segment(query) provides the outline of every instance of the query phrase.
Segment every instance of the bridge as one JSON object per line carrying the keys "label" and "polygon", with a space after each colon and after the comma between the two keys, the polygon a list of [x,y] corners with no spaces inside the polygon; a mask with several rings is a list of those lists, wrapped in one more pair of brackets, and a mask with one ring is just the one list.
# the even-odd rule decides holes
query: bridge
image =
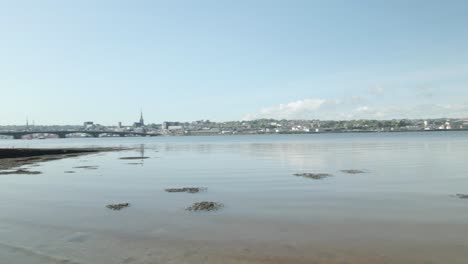
{"label": "bridge", "polygon": [[158,136],[158,134],[151,134],[142,132],[124,131],[99,131],[77,130],[69,130],[65,131],[0,131],[0,135],[11,136],[15,139],[21,139],[23,136],[37,134],[51,134],[56,135],[60,138],[66,138],[67,135],[74,134],[86,134],[92,137],[98,137],[101,135],[113,135],[122,137],[129,136]]}

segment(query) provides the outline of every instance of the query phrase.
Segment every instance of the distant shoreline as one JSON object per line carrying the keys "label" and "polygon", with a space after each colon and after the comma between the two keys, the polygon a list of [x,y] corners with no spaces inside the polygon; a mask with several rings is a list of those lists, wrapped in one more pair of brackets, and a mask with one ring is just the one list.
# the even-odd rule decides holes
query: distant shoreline
{"label": "distant shoreline", "polygon": [[[437,129],[433,130],[394,130],[392,131],[388,130],[384,131],[366,130],[344,131],[320,131],[316,132],[296,131],[270,132],[256,132],[248,133],[250,132],[228,133],[210,133],[208,132],[200,133],[194,132],[196,133],[187,132],[189,133],[171,134],[159,134],[158,136],[164,137],[168,137],[201,136],[199,137],[208,136],[227,136],[250,135],[302,135],[325,134],[342,134],[365,133],[415,133],[419,132],[426,133],[444,133],[468,131],[468,129]],[[69,138],[97,138],[95,137],[66,137]],[[0,138],[0,140],[14,140],[11,138]],[[81,152],[87,152],[83,149],[75,149]],[[116,137],[96,137],[99,138],[118,138]],[[146,136],[134,136],[137,138],[143,138]],[[31,139],[13,139],[15,140],[29,140]],[[0,160],[2,153],[2,149],[0,149]],[[54,138],[47,138],[50,139],[56,139]],[[40,155],[46,155],[45,153]]]}
{"label": "distant shoreline", "polygon": [[217,133],[191,134],[190,133],[178,135],[162,135],[167,137],[176,136],[225,136],[248,135],[300,135],[323,134],[341,134],[364,133],[403,133],[408,132],[412,133],[419,132],[453,132],[468,131],[468,129],[452,129],[448,130],[406,130],[384,131],[327,131],[313,132],[295,131],[291,131],[271,133],[239,133],[227,134],[229,133],[221,134]]}
{"label": "distant shoreline", "polygon": [[332,131],[312,132],[286,132],[282,133],[282,132],[275,134],[315,134],[336,133],[392,133],[413,132],[451,132],[468,131],[468,129],[441,129],[439,130],[404,130],[384,131],[336,131]]}

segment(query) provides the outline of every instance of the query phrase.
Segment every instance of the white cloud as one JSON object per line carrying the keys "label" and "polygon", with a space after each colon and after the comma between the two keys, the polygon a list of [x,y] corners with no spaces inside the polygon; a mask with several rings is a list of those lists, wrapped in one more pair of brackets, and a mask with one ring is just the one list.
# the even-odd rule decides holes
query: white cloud
{"label": "white cloud", "polygon": [[434,104],[387,105],[361,105],[357,106],[351,103],[342,103],[347,100],[306,99],[296,101],[283,104],[274,107],[264,108],[257,112],[246,115],[244,119],[249,120],[263,118],[286,119],[311,119],[334,120],[365,119],[372,119],[429,118],[446,117],[457,118],[468,117],[468,103]]}
{"label": "white cloud", "polygon": [[[466,86],[468,73],[468,64],[459,64],[455,65],[446,65],[438,68],[404,69],[395,69],[389,68],[361,71],[339,73],[323,77],[319,76],[312,80],[295,83],[295,88],[310,87],[316,92],[333,96],[329,98],[309,98],[267,107],[258,111],[245,115],[249,119],[263,118],[288,119],[373,119],[459,117],[468,117],[468,103],[466,99],[468,95],[468,90]],[[326,87],[330,87],[328,92]]]}
{"label": "white cloud", "polygon": [[385,90],[382,86],[376,86],[369,88],[369,93],[373,95],[380,95],[384,94]]}
{"label": "white cloud", "polygon": [[366,99],[364,97],[360,96],[352,96],[350,99],[351,102],[354,103],[360,103],[365,101]]}
{"label": "white cloud", "polygon": [[347,118],[343,113],[337,112],[341,107],[348,104],[343,103],[343,100],[337,99],[329,100],[318,98],[308,98],[278,105],[278,106],[263,108],[257,112],[248,114],[244,116],[244,120],[249,120],[263,118],[286,119],[307,119],[330,118],[333,116],[340,116],[340,118]]}
{"label": "white cloud", "polygon": [[273,107],[263,108],[257,113],[247,115],[244,119],[268,118],[289,119],[295,119],[313,112],[321,108],[327,101],[323,99],[305,99],[278,105],[279,106]]}
{"label": "white cloud", "polygon": [[355,109],[357,110],[354,111],[359,112],[367,112],[371,109],[367,106],[361,106]]}
{"label": "white cloud", "polygon": [[416,88],[416,93],[418,97],[423,98],[432,98],[434,95],[434,91],[432,87],[428,87],[424,86],[422,87],[420,87]]}

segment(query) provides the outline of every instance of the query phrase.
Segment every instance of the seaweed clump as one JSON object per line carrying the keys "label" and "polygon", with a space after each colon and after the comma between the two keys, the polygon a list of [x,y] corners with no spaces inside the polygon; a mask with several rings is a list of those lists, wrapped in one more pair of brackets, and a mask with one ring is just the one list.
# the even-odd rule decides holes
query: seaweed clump
{"label": "seaweed clump", "polygon": [[144,156],[142,157],[122,157],[119,159],[124,160],[138,160],[143,159],[147,159],[150,157],[146,157]]}
{"label": "seaweed clump", "polygon": [[191,206],[187,208],[186,209],[186,210],[191,211],[215,211],[220,209],[223,208],[223,204],[214,202],[206,201],[202,201],[204,202],[199,202],[195,203]]}
{"label": "seaweed clump", "polygon": [[351,174],[359,174],[364,173],[366,172],[362,170],[352,169],[347,169],[345,170],[341,170],[341,172]]}
{"label": "seaweed clump", "polygon": [[105,207],[112,210],[121,210],[121,209],[129,207],[131,205],[128,203],[121,203],[117,204],[110,204]]}
{"label": "seaweed clump", "polygon": [[0,175],[4,175],[21,174],[26,174],[30,175],[41,174],[41,172],[39,171],[31,171],[24,169],[16,169],[18,170],[6,171],[0,171]]}
{"label": "seaweed clump", "polygon": [[83,166],[77,166],[72,168],[79,169],[84,169],[93,170],[97,170],[99,167],[95,165],[87,165]]}
{"label": "seaweed clump", "polygon": [[332,175],[327,173],[297,173],[293,175],[295,176],[302,177],[317,180],[323,179],[329,177],[333,176]]}
{"label": "seaweed clump", "polygon": [[206,190],[206,188],[194,187],[186,187],[182,188],[169,188],[164,190],[167,192],[174,193],[178,192],[193,193],[197,193],[201,191]]}

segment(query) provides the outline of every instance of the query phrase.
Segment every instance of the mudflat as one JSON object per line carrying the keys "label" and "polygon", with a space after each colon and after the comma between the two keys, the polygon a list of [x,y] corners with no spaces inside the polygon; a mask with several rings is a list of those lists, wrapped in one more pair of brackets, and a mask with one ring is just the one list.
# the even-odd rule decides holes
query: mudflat
{"label": "mudflat", "polygon": [[0,148],[0,170],[8,170],[26,165],[34,164],[40,162],[56,160],[84,155],[97,153],[107,151],[115,151],[120,149],[114,148]]}

